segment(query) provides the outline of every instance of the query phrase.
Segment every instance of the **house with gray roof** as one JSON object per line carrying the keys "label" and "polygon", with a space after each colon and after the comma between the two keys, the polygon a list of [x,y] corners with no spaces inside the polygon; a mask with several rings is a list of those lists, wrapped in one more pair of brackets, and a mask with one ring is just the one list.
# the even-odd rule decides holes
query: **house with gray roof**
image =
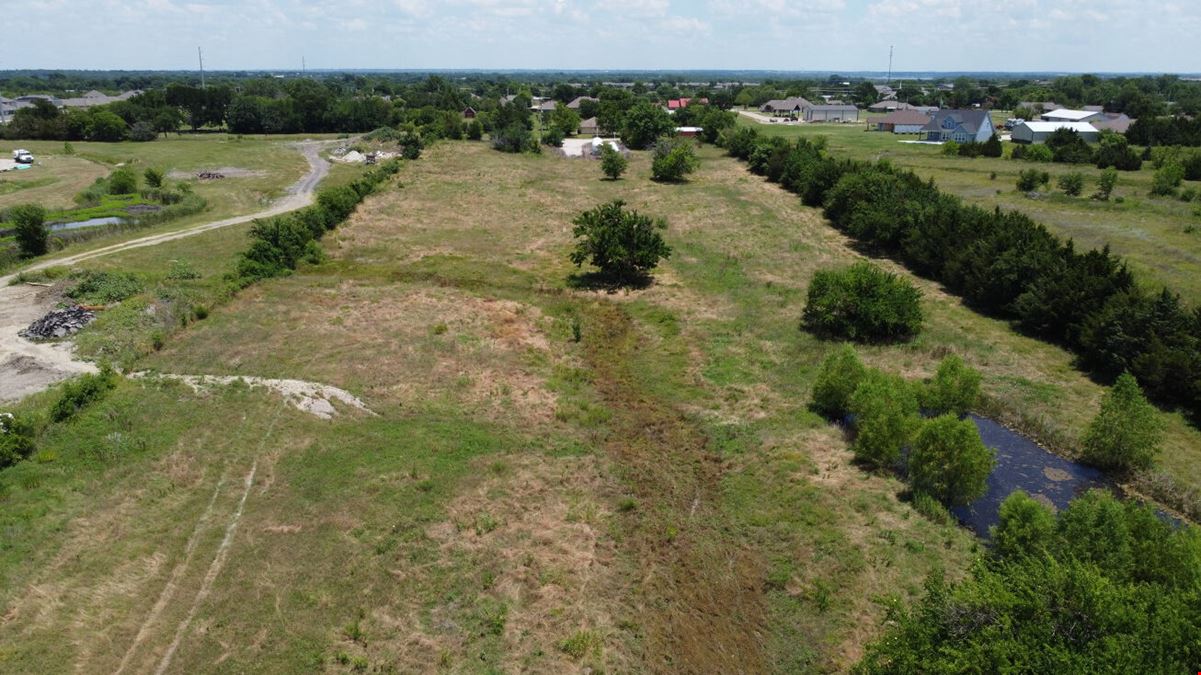
{"label": "house with gray roof", "polygon": [[988,140],[996,131],[988,111],[984,110],[975,110],[959,109],[957,110],[939,110],[931,114],[931,120],[920,130],[924,140],[936,142],[954,141],[959,143],[978,142],[982,143]]}

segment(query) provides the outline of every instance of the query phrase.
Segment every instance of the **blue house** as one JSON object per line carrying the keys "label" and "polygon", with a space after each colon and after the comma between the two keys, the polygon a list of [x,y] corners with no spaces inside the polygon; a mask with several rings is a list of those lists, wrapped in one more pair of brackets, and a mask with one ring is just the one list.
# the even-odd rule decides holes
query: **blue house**
{"label": "blue house", "polygon": [[938,142],[953,141],[960,143],[976,142],[983,143],[993,135],[995,128],[987,110],[940,110],[933,113],[929,122],[920,131],[925,140]]}

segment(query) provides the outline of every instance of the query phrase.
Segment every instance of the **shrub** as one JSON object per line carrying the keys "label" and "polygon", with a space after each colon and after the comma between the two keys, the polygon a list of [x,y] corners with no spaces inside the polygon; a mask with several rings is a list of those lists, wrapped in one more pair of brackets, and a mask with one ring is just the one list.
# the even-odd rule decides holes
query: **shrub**
{"label": "shrub", "polygon": [[1118,178],[1118,173],[1116,168],[1111,167],[1103,170],[1098,179],[1098,185],[1096,193],[1095,192],[1092,198],[1103,201],[1108,201],[1117,184]]}
{"label": "shrub", "polygon": [[1078,196],[1083,192],[1084,184],[1084,175],[1079,172],[1071,172],[1061,175],[1057,180],[1057,185],[1067,196]]}
{"label": "shrub", "polygon": [[943,155],[952,156],[958,156],[960,153],[960,144],[955,141],[945,141],[942,146],[941,151]]}
{"label": "shrub", "polygon": [[601,153],[601,168],[605,176],[612,180],[618,180],[628,167],[628,159],[620,152],[607,143],[602,146]]}
{"label": "shrub", "polygon": [[1057,163],[1093,163],[1093,152],[1091,147],[1076,131],[1065,128],[1060,128],[1053,132],[1048,138],[1045,145],[1052,151],[1052,160]]}
{"label": "shrub", "polygon": [[484,130],[482,123],[479,119],[474,119],[469,123],[467,124],[466,131],[466,136],[468,140],[474,140],[476,141],[481,140]]}
{"label": "shrub", "polygon": [[848,409],[854,420],[856,435],[852,447],[856,459],[876,467],[891,467],[900,461],[902,447],[906,445],[914,428],[919,422],[917,401],[909,384],[899,377],[870,369],[864,375],[849,400]]}
{"label": "shrub", "polygon": [[1162,436],[1162,425],[1153,406],[1146,400],[1135,378],[1127,373],[1123,373],[1103,398],[1099,412],[1090,424],[1083,439],[1083,458],[1091,464],[1107,469],[1128,470],[1146,469],[1152,465],[1157,454]]}
{"label": "shrub", "polygon": [[401,149],[401,154],[404,159],[409,160],[416,160],[420,158],[424,145],[421,135],[416,131],[410,129],[400,133],[398,143]]}
{"label": "shrub", "polygon": [[954,523],[954,517],[940,501],[925,493],[916,492],[912,494],[911,505],[917,512],[931,521],[937,524],[946,525],[950,525]]}
{"label": "shrub", "polygon": [[944,503],[951,505],[966,505],[985,493],[989,476],[995,463],[994,453],[985,446],[972,420],[961,420],[950,413],[922,423],[913,441],[908,466],[910,481],[914,491],[928,494]]}
{"label": "shrub", "polygon": [[624,211],[625,202],[616,200],[582,213],[573,220],[573,236],[578,240],[569,258],[577,267],[588,261],[600,270],[602,275],[620,283],[634,282],[643,278],[662,260],[670,256],[671,251],[659,232],[668,226],[663,219],[656,219],[631,211]]}
{"label": "shrub", "polygon": [[1045,145],[1039,144],[1033,145],[1017,146],[1023,151],[1019,154],[1016,148],[1013,156],[1016,160],[1019,158],[1031,162],[1051,162],[1053,159],[1053,151]]}
{"label": "shrub", "polygon": [[1027,555],[1044,555],[1050,550],[1055,534],[1055,518],[1051,510],[1028,495],[1025,491],[1017,490],[1010,494],[1002,503],[999,509],[999,520],[997,525],[993,526],[991,532],[996,554],[1003,559]]}
{"label": "shrub", "polygon": [[1171,196],[1182,183],[1184,175],[1184,170],[1179,164],[1169,163],[1156,170],[1153,176],[1151,190],[1151,194],[1157,196]]}
{"label": "shrub", "polygon": [[698,168],[699,162],[695,154],[693,141],[686,138],[661,138],[654,146],[652,168],[652,178],[657,181],[666,182],[677,182],[683,180],[685,175],[690,174]]}
{"label": "shrub", "polygon": [[833,418],[839,418],[846,414],[850,397],[864,377],[866,370],[853,347],[848,344],[844,344],[823,361],[816,378],[813,389],[813,407],[820,413]]}
{"label": "shrub", "polygon": [[978,403],[980,390],[981,376],[979,372],[967,366],[959,355],[949,355],[940,362],[935,377],[924,387],[922,404],[925,408],[937,414],[949,413],[958,417],[966,414]]}
{"label": "shrub", "polygon": [[144,285],[140,278],[131,273],[86,270],[70,275],[77,282],[65,292],[66,296],[84,304],[108,304],[122,301],[143,291]]}
{"label": "shrub", "polygon": [[98,373],[89,373],[64,384],[60,394],[50,411],[50,419],[55,422],[62,422],[71,418],[83,409],[100,400],[111,390],[116,387],[116,374],[110,369],[105,367]]}
{"label": "shrub", "polygon": [[144,121],[138,121],[128,130],[128,139],[135,142],[147,142],[155,140],[159,134],[151,123]]}
{"label": "shrub", "polygon": [[860,261],[846,268],[835,270],[821,270],[815,273],[809,287],[803,322],[806,328],[820,335],[843,338],[855,341],[883,341],[907,339],[918,334],[922,328],[923,316],[920,304],[921,295],[911,282],[865,261]]}
{"label": "shrub", "polygon": [[22,255],[30,257],[42,255],[48,251],[48,230],[45,223],[46,210],[38,204],[25,204],[12,207],[8,213],[8,217],[14,224],[14,235],[20,251]]}
{"label": "shrub", "polygon": [[1041,171],[1034,169],[1021,170],[1017,184],[1017,190],[1024,192],[1029,192],[1037,190],[1040,186],[1048,184],[1050,180],[1049,172]]}
{"label": "shrub", "polygon": [[108,179],[108,193],[114,195],[136,194],[138,190],[137,177],[133,170],[128,167],[122,167],[111,174]]}
{"label": "shrub", "polygon": [[164,173],[162,170],[152,167],[145,169],[144,178],[146,185],[150,188],[160,189],[163,187],[164,177]]}
{"label": "shrub", "polygon": [[980,149],[980,154],[985,157],[998,158],[1002,157],[1004,150],[1002,143],[999,137],[994,132],[987,141],[983,143]]}
{"label": "shrub", "polygon": [[541,137],[541,142],[545,145],[552,147],[561,147],[565,137],[563,130],[557,126],[552,125],[543,130]]}
{"label": "shrub", "polygon": [[10,466],[29,457],[36,449],[33,425],[26,419],[10,413],[0,413],[0,469]]}
{"label": "shrub", "polygon": [[494,149],[507,153],[538,152],[537,142],[532,136],[531,132],[523,124],[516,122],[493,134],[492,141]]}

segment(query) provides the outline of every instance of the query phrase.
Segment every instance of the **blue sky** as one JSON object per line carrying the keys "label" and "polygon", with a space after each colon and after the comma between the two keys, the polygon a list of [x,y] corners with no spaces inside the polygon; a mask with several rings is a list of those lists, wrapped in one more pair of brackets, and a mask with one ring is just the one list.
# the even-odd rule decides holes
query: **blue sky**
{"label": "blue sky", "polygon": [[298,69],[303,54],[310,68],[455,68],[674,69],[885,70],[889,45],[896,45],[896,70],[944,70],[1124,72],[1199,72],[1201,63],[1194,41],[1201,32],[1201,4],[1195,0],[1164,0],[1151,6],[1141,0],[682,0],[341,0],[9,0],[0,12],[9,46],[0,55],[0,68],[194,69],[197,44],[204,47],[208,69]]}

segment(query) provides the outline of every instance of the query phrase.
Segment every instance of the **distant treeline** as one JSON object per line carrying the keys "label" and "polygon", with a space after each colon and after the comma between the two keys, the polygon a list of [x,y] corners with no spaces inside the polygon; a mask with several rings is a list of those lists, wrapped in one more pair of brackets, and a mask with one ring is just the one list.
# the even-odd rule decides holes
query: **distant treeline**
{"label": "distant treeline", "polygon": [[726,133],[721,141],[731,155],[747,161],[751,169],[801,196],[805,205],[822,207],[833,224],[866,246],[899,260],[918,274],[934,279],[981,311],[1013,320],[1023,332],[1062,344],[1078,354],[1082,366],[1108,380],[1126,371],[1135,376],[1151,397],[1164,406],[1180,406],[1201,418],[1201,311],[1185,307],[1178,295],[1166,289],[1156,294],[1140,289],[1128,268],[1106,248],[1080,253],[1022,213],[980,209],[939,191],[933,183],[889,164],[832,159],[819,144],[802,139],[792,142],[744,127]]}

